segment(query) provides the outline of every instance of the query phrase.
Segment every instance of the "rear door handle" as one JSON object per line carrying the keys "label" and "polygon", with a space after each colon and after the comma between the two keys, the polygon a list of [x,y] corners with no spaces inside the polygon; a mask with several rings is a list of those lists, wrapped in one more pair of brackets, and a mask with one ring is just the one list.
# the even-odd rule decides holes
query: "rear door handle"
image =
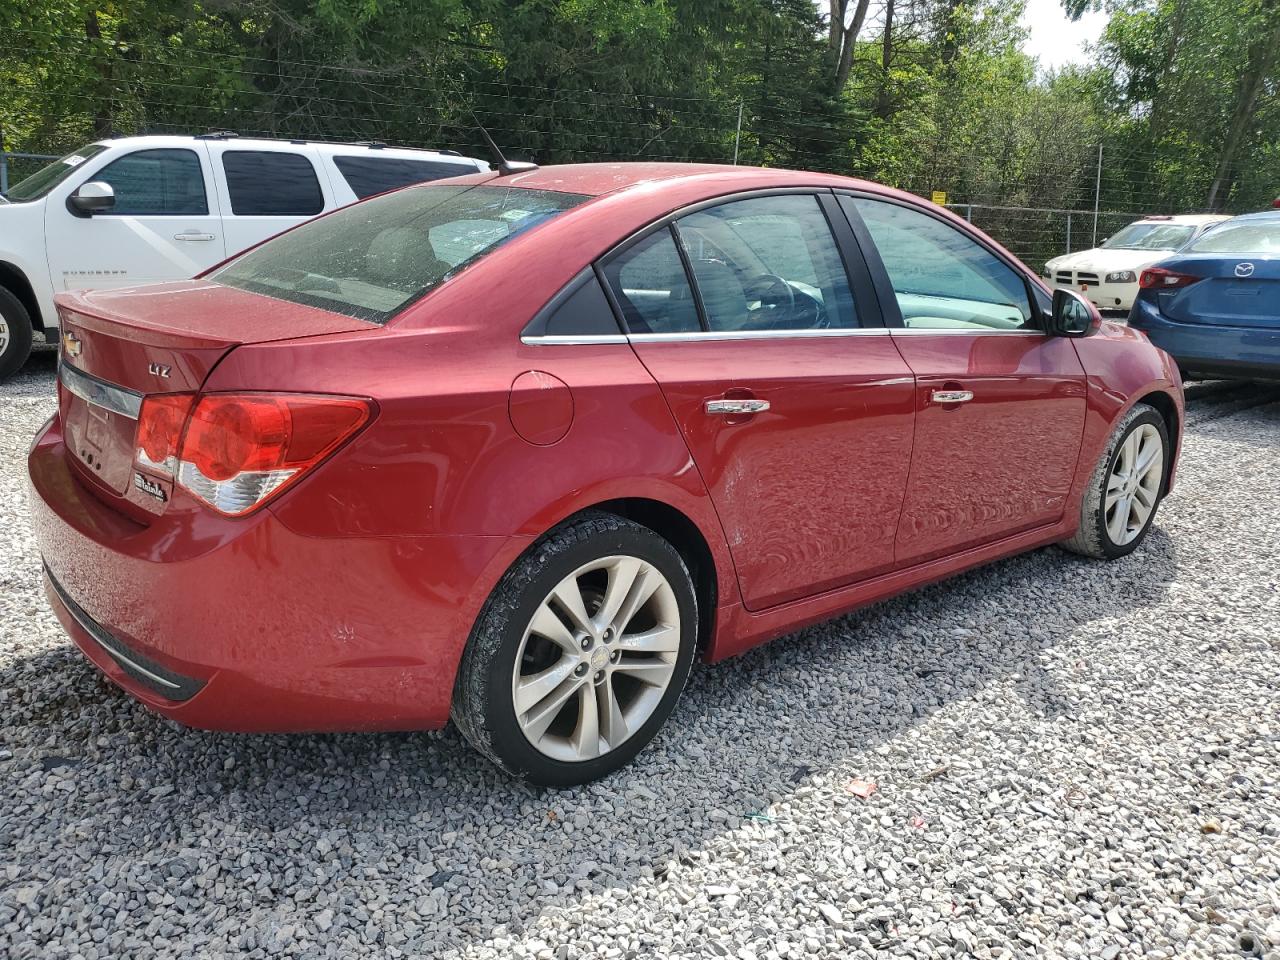
{"label": "rear door handle", "polygon": [[720,415],[735,415],[754,414],[770,410],[770,401],[759,399],[720,399],[706,401],[703,408],[707,414]]}
{"label": "rear door handle", "polygon": [[175,234],[174,239],[180,241],[211,241],[215,239],[215,235],[211,233],[203,233],[195,231],[190,231],[182,233]]}
{"label": "rear door handle", "polygon": [[931,394],[931,400],[936,403],[942,404],[963,403],[973,400],[974,395],[972,390],[934,390]]}

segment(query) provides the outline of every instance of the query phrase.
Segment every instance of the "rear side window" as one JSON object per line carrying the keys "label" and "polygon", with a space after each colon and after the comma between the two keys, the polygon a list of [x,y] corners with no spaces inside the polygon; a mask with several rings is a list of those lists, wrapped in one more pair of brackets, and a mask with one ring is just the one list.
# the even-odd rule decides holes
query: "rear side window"
{"label": "rear side window", "polygon": [[478,172],[474,166],[460,163],[371,156],[335,156],[334,163],[356,196],[361,199],[408,185]]}
{"label": "rear side window", "polygon": [[1186,252],[1197,253],[1212,253],[1249,255],[1280,254],[1280,217],[1272,218],[1224,223],[1209,230],[1191,245]]}
{"label": "rear side window", "polygon": [[610,260],[604,267],[604,273],[624,316],[629,332],[638,334],[698,332],[701,328],[693,295],[681,257],[670,229],[664,229],[651,234]]}
{"label": "rear side window", "polygon": [[111,184],[115,195],[115,203],[106,215],[207,215],[208,209],[205,182],[198,157],[193,151],[182,149],[152,149],[131,153],[110,163],[90,179]]}
{"label": "rear side window", "polygon": [[227,151],[221,156],[232,210],[235,216],[314,216],[324,210],[324,200],[314,167],[306,157],[297,154],[253,151]]}
{"label": "rear side window", "polygon": [[210,276],[224,285],[316,307],[381,324],[455,274],[509,241],[588,199],[577,194],[493,186],[453,186],[441,184],[388,194],[355,204],[280,235],[245,254]]}

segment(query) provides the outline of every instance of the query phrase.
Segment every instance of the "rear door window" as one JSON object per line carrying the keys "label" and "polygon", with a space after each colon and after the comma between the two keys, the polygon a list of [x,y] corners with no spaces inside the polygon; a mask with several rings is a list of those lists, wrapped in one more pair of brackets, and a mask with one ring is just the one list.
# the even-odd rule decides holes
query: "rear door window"
{"label": "rear door window", "polygon": [[110,184],[115,194],[115,202],[105,215],[206,215],[208,211],[207,193],[200,162],[195,152],[183,149],[153,149],[134,152],[112,162],[90,178]]}
{"label": "rear door window", "polygon": [[324,210],[324,199],[314,166],[306,157],[292,153],[260,151],[226,151],[221,155],[232,212],[235,216],[314,216]]}
{"label": "rear door window", "polygon": [[697,285],[710,331],[751,332],[852,328],[858,326],[850,284],[836,242],[817,198],[806,193],[738,199],[689,214],[676,222]]}
{"label": "rear door window", "polygon": [[666,228],[649,235],[609,260],[603,268],[606,279],[622,312],[628,331],[634,334],[666,334],[699,332],[701,327],[690,283],[671,229]]}
{"label": "rear door window", "polygon": [[473,165],[440,161],[418,160],[403,158],[368,156],[334,156],[333,162],[355,195],[360,199],[413,184],[477,172]]}

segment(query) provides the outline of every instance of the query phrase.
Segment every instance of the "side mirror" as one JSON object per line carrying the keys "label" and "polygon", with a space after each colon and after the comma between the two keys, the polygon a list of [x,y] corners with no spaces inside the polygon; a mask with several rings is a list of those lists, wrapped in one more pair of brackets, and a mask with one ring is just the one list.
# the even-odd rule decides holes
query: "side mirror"
{"label": "side mirror", "polygon": [[1101,321],[1101,315],[1087,299],[1074,291],[1059,288],[1054,291],[1051,317],[1049,319],[1049,328],[1047,332],[1054,336],[1071,337],[1082,337],[1096,331]]}
{"label": "side mirror", "polygon": [[112,185],[102,181],[90,181],[81,185],[67,200],[68,208],[72,214],[81,217],[89,217],[112,208],[116,202]]}

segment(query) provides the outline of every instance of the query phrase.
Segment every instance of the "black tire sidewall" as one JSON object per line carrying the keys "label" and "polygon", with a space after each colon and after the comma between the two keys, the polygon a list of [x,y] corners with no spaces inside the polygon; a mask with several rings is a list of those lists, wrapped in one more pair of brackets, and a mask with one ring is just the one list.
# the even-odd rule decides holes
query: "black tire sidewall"
{"label": "black tire sidewall", "polygon": [[[1095,491],[1099,497],[1100,506],[1095,516],[1101,548],[1108,558],[1114,559],[1129,555],[1144,542],[1153,524],[1162,502],[1170,464],[1170,443],[1167,426],[1162,416],[1154,409],[1148,408],[1132,419],[1124,432],[1117,437],[1108,453],[1106,467],[1099,480],[1100,488]],[[1106,516],[1105,501],[1108,482],[1125,440],[1143,424],[1150,424],[1156,428],[1161,438],[1164,456],[1163,471],[1157,501],[1139,534],[1127,544],[1117,545],[1112,541],[1106,527]]]}
{"label": "black tire sidewall", "polygon": [[30,353],[33,336],[33,329],[29,313],[18,298],[6,289],[0,287],[0,312],[9,328],[9,339],[7,345],[0,354],[0,380],[7,378],[18,371],[25,363]]}
{"label": "black tire sidewall", "polygon": [[[630,762],[648,744],[671,713],[687,681],[696,646],[697,628],[697,606],[690,574],[676,550],[659,535],[637,524],[621,521],[556,550],[550,559],[544,554],[524,558],[513,572],[514,603],[494,606],[487,614],[496,614],[500,621],[483,624],[485,629],[502,631],[495,650],[483,665],[483,683],[487,690],[483,711],[490,747],[505,768],[532,782],[552,786],[575,785],[600,778]],[[519,726],[511,696],[512,676],[523,633],[538,607],[558,583],[575,570],[593,560],[612,555],[632,555],[653,564],[665,576],[675,595],[681,616],[681,645],[672,679],[656,709],[642,727],[617,748],[593,760],[576,763],[555,760],[542,754],[530,743]],[[529,567],[537,568],[530,577]]]}

